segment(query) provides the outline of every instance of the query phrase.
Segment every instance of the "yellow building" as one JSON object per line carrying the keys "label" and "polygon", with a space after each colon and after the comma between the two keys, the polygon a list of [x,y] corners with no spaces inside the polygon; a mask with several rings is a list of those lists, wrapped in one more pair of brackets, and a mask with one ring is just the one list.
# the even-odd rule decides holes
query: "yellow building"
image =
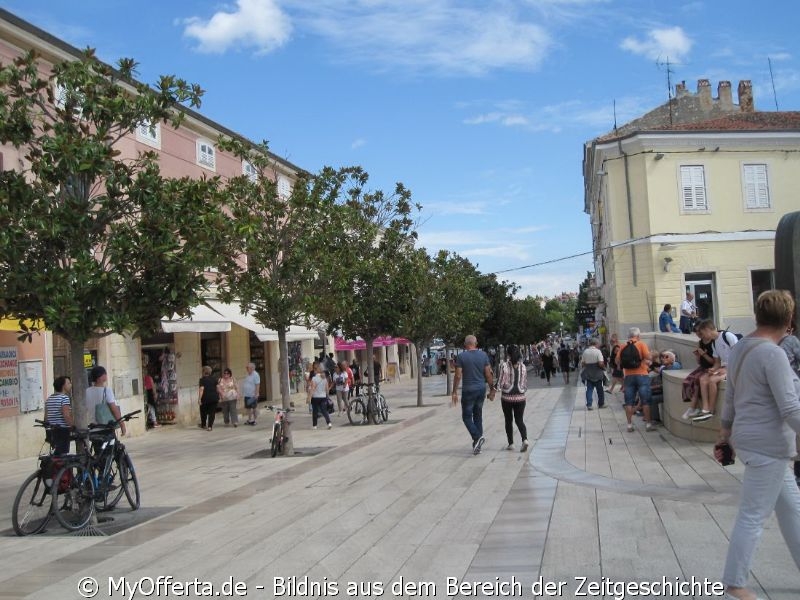
{"label": "yellow building", "polygon": [[699,80],[697,93],[687,92],[685,84],[676,85],[676,95],[670,101],[643,116],[584,145],[585,211],[591,218],[597,289],[600,299],[598,316],[605,321],[608,332],[626,335],[628,327],[636,326],[645,331],[658,329],[658,317],[665,304],[670,304],[677,323],[680,304],[688,290],[694,294],[699,316],[713,319],[720,327],[743,333],[753,329],[753,300],[761,291],[774,287],[774,237],[780,217],[800,207],[800,112],[761,112],[754,109],[750,81],[739,82],[737,105],[732,102],[730,82],[720,82],[716,99],[707,80]]}

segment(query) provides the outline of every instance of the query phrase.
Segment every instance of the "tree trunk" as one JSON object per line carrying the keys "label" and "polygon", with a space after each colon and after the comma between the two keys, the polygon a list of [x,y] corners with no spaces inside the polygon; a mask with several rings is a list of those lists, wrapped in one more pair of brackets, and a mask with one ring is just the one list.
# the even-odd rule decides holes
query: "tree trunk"
{"label": "tree trunk", "polygon": [[71,403],[75,425],[80,428],[87,428],[89,423],[94,419],[94,415],[89,415],[85,401],[86,391],[88,386],[86,370],[83,364],[83,355],[85,344],[85,340],[77,340],[69,339],[72,391]]}
{"label": "tree trunk", "polygon": [[375,383],[374,359],[373,350],[373,340],[372,336],[368,335],[365,339],[367,358],[367,371],[368,381]]}
{"label": "tree trunk", "polygon": [[445,345],[444,351],[445,353],[445,361],[446,383],[446,395],[449,396],[452,394],[451,388],[452,384],[452,380],[450,370],[450,359],[449,346]]}
{"label": "tree trunk", "polygon": [[[290,408],[289,385],[289,375],[287,333],[287,327],[279,327],[277,330],[278,334],[279,356],[279,363],[278,367],[280,383],[281,403],[282,407],[287,410]],[[285,423],[285,438],[284,455],[289,456],[294,456],[293,439],[291,429],[291,420],[287,412]]]}

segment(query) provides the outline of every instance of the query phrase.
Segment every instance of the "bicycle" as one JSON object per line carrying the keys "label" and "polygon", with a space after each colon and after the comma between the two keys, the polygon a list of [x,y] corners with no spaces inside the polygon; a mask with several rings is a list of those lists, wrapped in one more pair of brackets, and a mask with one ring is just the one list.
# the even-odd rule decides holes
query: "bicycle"
{"label": "bicycle", "polygon": [[[12,525],[15,532],[18,536],[32,535],[42,532],[46,527],[52,515],[52,497],[51,493],[52,479],[54,468],[60,468],[61,462],[55,463],[56,459],[61,461],[60,457],[54,457],[52,444],[48,454],[40,454],[37,459],[38,465],[36,471],[27,477],[19,489],[14,499],[12,513]],[[36,419],[35,426],[44,428],[49,433],[52,427],[48,422]]]}
{"label": "bicycle", "polygon": [[91,424],[89,430],[73,430],[74,439],[83,441],[81,453],[63,456],[64,465],[52,480],[59,483],[51,486],[52,512],[61,525],[70,532],[84,528],[88,524],[96,510],[105,511],[114,509],[124,493],[133,511],[140,507],[140,493],[138,481],[132,461],[123,444],[116,435],[116,425],[123,421],[128,421],[142,411],[137,409],[106,425]]}
{"label": "bicycle", "polygon": [[294,411],[294,409],[286,409],[279,407],[267,406],[268,409],[276,413],[272,431],[272,436],[270,440],[270,446],[271,456],[275,457],[279,452],[284,455],[286,438],[286,427],[290,422],[288,419],[288,413]]}
{"label": "bicycle", "polygon": [[348,420],[353,425],[365,424],[371,421],[374,424],[379,424],[388,420],[388,416],[390,411],[386,399],[380,392],[376,383],[364,383],[361,387],[366,390],[366,394],[360,394],[351,399],[348,403]]}

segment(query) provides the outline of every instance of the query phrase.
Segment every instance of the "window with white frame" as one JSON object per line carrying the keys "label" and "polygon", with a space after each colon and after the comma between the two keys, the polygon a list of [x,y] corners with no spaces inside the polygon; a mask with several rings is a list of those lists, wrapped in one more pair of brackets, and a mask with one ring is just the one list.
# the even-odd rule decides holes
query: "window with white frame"
{"label": "window with white frame", "polygon": [[258,177],[258,172],[254,166],[249,162],[243,159],[242,166],[242,173],[251,181],[255,182]]}
{"label": "window with white frame", "polygon": [[81,106],[83,99],[83,95],[78,92],[72,92],[64,85],[56,81],[54,89],[54,102],[56,106],[61,109],[64,109],[69,99],[74,99],[76,104],[73,113],[78,119],[82,118],[82,110]]}
{"label": "window with white frame", "polygon": [[287,198],[291,195],[292,187],[291,183],[288,178],[281,175],[279,175],[277,179],[277,193],[280,198]]}
{"label": "window with white frame", "polygon": [[197,163],[202,166],[206,167],[210,169],[215,169],[215,150],[213,144],[206,140],[197,140]]}
{"label": "window with white frame", "polygon": [[681,191],[682,211],[708,211],[708,203],[705,184],[704,166],[700,165],[680,165]]}
{"label": "window with white frame", "polygon": [[160,123],[156,123],[154,124],[149,121],[145,120],[138,125],[136,131],[136,136],[138,140],[156,147],[160,147]]}
{"label": "window with white frame", "polygon": [[771,201],[769,191],[767,168],[767,164],[743,164],[743,181],[745,209],[767,209],[771,208]]}

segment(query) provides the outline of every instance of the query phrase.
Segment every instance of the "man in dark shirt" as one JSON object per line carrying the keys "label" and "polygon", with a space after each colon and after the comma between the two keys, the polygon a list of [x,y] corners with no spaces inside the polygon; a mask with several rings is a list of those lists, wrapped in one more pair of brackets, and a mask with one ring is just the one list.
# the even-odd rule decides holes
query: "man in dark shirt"
{"label": "man in dark shirt", "polygon": [[487,383],[490,389],[489,398],[492,402],[496,391],[493,389],[494,379],[488,355],[481,350],[477,349],[477,340],[474,335],[470,335],[465,338],[464,345],[465,351],[459,354],[455,360],[455,373],[453,382],[452,405],[456,406],[458,402],[458,385],[463,381],[461,400],[462,408],[462,419],[472,439],[473,453],[477,455],[481,452],[481,448],[484,442],[482,422],[482,411]]}

